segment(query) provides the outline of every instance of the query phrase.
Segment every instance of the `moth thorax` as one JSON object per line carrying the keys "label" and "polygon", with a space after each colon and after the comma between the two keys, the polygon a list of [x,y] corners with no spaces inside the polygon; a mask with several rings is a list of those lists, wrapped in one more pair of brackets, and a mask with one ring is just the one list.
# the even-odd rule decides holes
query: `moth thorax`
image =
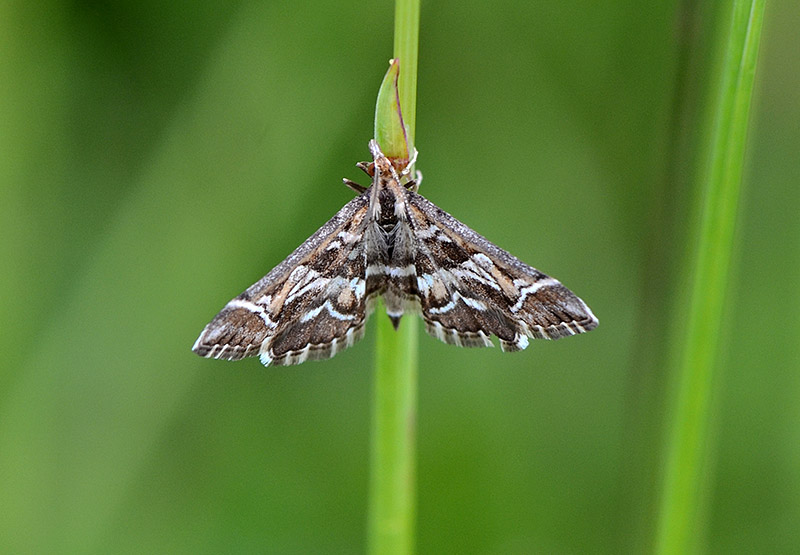
{"label": "moth thorax", "polygon": [[384,229],[388,231],[392,229],[396,224],[398,219],[397,219],[395,207],[397,200],[394,194],[389,190],[384,189],[380,191],[378,200],[380,207],[380,211],[377,223]]}

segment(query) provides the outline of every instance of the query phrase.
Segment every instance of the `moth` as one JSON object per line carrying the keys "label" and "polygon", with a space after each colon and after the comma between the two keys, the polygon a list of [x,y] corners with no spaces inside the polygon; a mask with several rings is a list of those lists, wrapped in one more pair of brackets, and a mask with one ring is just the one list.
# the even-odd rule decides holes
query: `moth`
{"label": "moth", "polygon": [[589,331],[599,324],[588,305],[558,281],[529,266],[492,243],[417,193],[418,182],[405,171],[398,172],[374,139],[368,143],[374,162],[357,164],[373,179],[367,188],[346,179],[344,183],[360,193],[274,269],[226,305],[203,330],[192,349],[202,357],[232,360],[258,355],[264,365],[288,365],[329,358],[363,338],[365,323],[379,295],[396,330],[404,313],[421,313],[428,334],[446,343],[466,347],[492,347],[492,335],[498,338],[502,351],[525,350],[531,338],[556,339]]}

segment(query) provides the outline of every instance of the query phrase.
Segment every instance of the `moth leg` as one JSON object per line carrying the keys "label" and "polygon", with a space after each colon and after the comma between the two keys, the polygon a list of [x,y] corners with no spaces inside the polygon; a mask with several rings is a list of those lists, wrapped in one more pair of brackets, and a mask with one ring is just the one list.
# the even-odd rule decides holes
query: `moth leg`
{"label": "moth leg", "polygon": [[360,194],[366,191],[368,187],[365,187],[353,181],[343,177],[343,183],[348,187],[356,192]]}
{"label": "moth leg", "polygon": [[418,150],[415,148],[413,153],[410,159],[404,168],[400,173],[401,176],[406,176],[410,175],[411,171],[411,167],[416,163],[418,155]]}
{"label": "moth leg", "polygon": [[406,189],[413,192],[417,192],[422,181],[422,174],[418,169],[415,173],[415,178],[410,180],[403,184]]}
{"label": "moth leg", "polygon": [[355,165],[371,177],[374,177],[374,162],[359,162]]}

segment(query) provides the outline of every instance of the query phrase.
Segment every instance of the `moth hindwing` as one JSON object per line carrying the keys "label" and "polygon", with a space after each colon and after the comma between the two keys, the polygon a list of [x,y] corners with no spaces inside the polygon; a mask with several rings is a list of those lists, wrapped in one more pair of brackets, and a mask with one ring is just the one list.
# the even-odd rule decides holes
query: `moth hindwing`
{"label": "moth hindwing", "polygon": [[489,241],[415,192],[417,183],[398,173],[374,140],[369,142],[374,164],[358,166],[372,175],[372,184],[366,189],[346,180],[359,194],[279,265],[233,300],[207,325],[193,346],[193,351],[204,357],[231,360],[258,355],[264,365],[286,365],[331,357],[363,337],[365,323],[377,296],[382,296],[389,317],[397,328],[404,313],[421,312],[428,333],[444,342],[467,347],[492,345],[491,336],[497,337],[504,352],[526,349],[529,338],[554,339],[593,330],[599,323],[586,304],[558,281],[527,265]]}

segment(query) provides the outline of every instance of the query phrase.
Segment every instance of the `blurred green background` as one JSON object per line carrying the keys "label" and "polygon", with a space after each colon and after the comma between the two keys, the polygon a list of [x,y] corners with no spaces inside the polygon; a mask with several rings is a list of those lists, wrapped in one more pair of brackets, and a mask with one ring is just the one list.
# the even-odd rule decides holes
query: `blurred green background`
{"label": "blurred green background", "polygon": [[[375,95],[391,54],[393,5],[388,2],[137,2],[3,2],[0,6],[0,352],[0,551],[23,553],[359,553],[365,544],[373,335],[331,361],[265,370],[255,358],[235,364],[200,359],[189,350],[202,328],[225,303],[267,272],[353,196],[340,177],[365,180],[353,164],[368,157]],[[499,2],[423,2],[421,24],[417,132],[423,195],[523,260],[559,278],[589,303],[602,323],[592,334],[557,342],[536,342],[524,353],[456,349],[424,336],[420,341],[418,546],[420,553],[646,553],[651,546],[670,379],[663,361],[669,352],[671,309],[685,282],[683,254],[693,231],[691,177],[713,16],[690,2]],[[710,553],[788,553],[800,551],[800,161],[800,65],[796,1],[769,2],[758,71],[734,276],[719,379],[704,542]]]}

